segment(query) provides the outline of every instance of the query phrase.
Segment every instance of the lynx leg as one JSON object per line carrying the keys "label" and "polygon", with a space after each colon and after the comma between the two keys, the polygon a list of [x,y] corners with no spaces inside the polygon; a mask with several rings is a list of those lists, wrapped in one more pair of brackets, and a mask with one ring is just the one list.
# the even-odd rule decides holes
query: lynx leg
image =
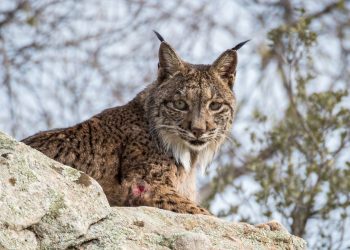
{"label": "lynx leg", "polygon": [[126,203],[126,205],[133,206],[151,206],[179,213],[212,215],[206,209],[202,208],[189,199],[184,197],[179,194],[173,189],[167,186],[163,185],[157,185],[155,184],[151,185],[142,180],[131,185]]}

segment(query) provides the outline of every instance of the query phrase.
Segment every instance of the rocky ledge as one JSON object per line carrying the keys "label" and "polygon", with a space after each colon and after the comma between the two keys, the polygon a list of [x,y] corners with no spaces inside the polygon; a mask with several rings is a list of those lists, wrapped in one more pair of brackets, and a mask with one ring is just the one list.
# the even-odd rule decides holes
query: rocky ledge
{"label": "rocky ledge", "polygon": [[243,223],[231,223],[210,216],[177,214],[172,212],[150,207],[109,207],[106,197],[97,182],[85,174],[74,169],[54,161],[37,151],[15,140],[0,132],[0,249],[133,249],[189,249],[193,250],[220,249],[306,249],[305,241],[290,234],[277,226],[265,226],[261,228]]}

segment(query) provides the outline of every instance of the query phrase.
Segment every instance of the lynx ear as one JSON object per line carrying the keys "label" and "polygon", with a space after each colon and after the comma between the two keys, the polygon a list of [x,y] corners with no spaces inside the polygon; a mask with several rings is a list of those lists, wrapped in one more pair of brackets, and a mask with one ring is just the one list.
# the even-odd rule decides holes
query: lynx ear
{"label": "lynx ear", "polygon": [[178,72],[184,70],[184,65],[182,61],[176,53],[174,49],[167,43],[166,43],[164,39],[157,31],[153,30],[159,40],[160,40],[161,44],[159,50],[158,76],[158,82],[161,82],[171,77],[177,73]]}
{"label": "lynx ear", "polygon": [[221,79],[226,83],[228,84],[230,88],[234,85],[233,84],[236,72],[237,60],[237,54],[236,50],[227,50],[218,57],[214,62],[211,67],[211,70],[215,72],[219,77]]}
{"label": "lynx ear", "polygon": [[171,77],[177,73],[178,72],[180,72],[184,70],[184,65],[182,61],[171,46],[165,42],[162,42],[159,49],[158,80],[163,81]]}
{"label": "lynx ear", "polygon": [[251,40],[247,40],[238,44],[233,48],[229,50],[226,51],[219,56],[219,58],[215,60],[211,67],[212,70],[219,75],[220,78],[229,85],[230,88],[232,88],[234,81],[236,73],[237,61],[237,52],[235,52]]}

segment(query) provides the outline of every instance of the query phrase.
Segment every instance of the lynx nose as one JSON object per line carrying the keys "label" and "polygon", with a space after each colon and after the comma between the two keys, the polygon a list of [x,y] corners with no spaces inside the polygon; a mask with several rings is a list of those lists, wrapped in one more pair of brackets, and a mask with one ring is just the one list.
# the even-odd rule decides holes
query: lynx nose
{"label": "lynx nose", "polygon": [[193,127],[192,126],[191,131],[195,137],[199,138],[201,136],[205,133],[205,129],[203,128],[197,127]]}
{"label": "lynx nose", "polygon": [[207,128],[205,119],[202,118],[204,117],[198,116],[200,117],[196,117],[192,118],[192,120],[190,124],[190,129],[193,134],[196,138],[200,138],[206,131]]}

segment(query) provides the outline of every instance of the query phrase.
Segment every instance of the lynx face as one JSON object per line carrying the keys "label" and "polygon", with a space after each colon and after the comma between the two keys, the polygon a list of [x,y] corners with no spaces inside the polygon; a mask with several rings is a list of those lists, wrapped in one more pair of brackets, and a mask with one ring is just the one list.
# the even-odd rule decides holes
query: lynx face
{"label": "lynx face", "polygon": [[158,80],[152,92],[149,103],[150,109],[150,117],[152,131],[159,139],[165,149],[171,151],[176,160],[184,166],[185,170],[189,171],[193,164],[193,159],[196,158],[196,162],[204,169],[211,161],[219,147],[229,133],[234,116],[235,110],[235,98],[232,90],[232,86],[235,74],[237,58],[236,51],[229,50],[225,52],[211,65],[192,65],[181,60],[167,43],[163,42],[160,47]]}

